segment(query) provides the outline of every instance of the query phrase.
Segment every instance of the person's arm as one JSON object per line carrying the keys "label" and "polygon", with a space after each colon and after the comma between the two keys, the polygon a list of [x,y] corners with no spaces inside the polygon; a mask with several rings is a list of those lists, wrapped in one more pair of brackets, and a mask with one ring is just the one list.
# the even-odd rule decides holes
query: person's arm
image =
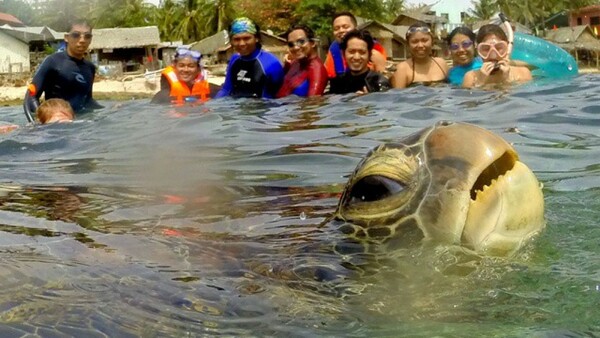
{"label": "person's arm", "polygon": [[42,62],[37,71],[36,71],[32,80],[26,91],[23,104],[24,111],[27,118],[29,122],[33,122],[35,118],[35,113],[40,103],[39,99],[45,90],[45,82],[49,73],[51,69],[52,60],[48,57]]}
{"label": "person's arm", "polygon": [[167,88],[162,89],[154,95],[155,96],[151,99],[151,103],[156,104],[162,104],[169,103],[171,99],[170,96],[170,90],[167,86]]}
{"label": "person's arm", "polygon": [[378,72],[383,73],[386,71],[386,67],[387,61],[382,53],[374,49],[372,51],[371,59],[370,59],[373,65],[373,70]]}
{"label": "person's arm", "polygon": [[327,85],[328,81],[328,76],[327,71],[323,64],[319,61],[313,61],[309,70],[308,73],[309,88],[307,96],[317,96],[322,95]]}
{"label": "person's arm", "polygon": [[476,71],[470,71],[466,73],[464,77],[462,87],[465,88],[473,88],[475,84],[476,75]]}
{"label": "person's arm", "polygon": [[404,62],[399,63],[396,70],[392,76],[391,79],[391,83],[394,89],[395,88],[406,88],[408,84],[407,77],[407,75],[406,75],[409,71],[408,63],[405,60]]}
{"label": "person's arm", "polygon": [[265,69],[266,74],[267,82],[263,91],[263,98],[274,98],[276,94],[279,90],[283,82],[284,76],[285,76],[283,68],[281,64],[277,58],[273,56],[273,58],[270,62]]}
{"label": "person's arm", "polygon": [[92,63],[91,68],[92,66],[92,72],[91,85],[88,94],[88,100],[85,106],[86,108],[93,109],[101,109],[105,107],[101,105],[93,98],[93,86],[95,78],[96,68]]}
{"label": "person's arm", "polygon": [[218,98],[227,96],[231,95],[232,89],[233,89],[232,76],[232,67],[234,63],[237,58],[237,54],[233,55],[227,67],[225,76],[225,80],[221,88],[215,96],[215,98]]}
{"label": "person's arm", "polygon": [[521,82],[527,82],[533,80],[532,74],[528,67],[523,66],[516,67],[517,71],[518,69],[518,81]]}
{"label": "person's arm", "polygon": [[438,57],[436,57],[437,64],[439,65],[446,79],[448,78],[449,68],[448,64],[445,59]]}

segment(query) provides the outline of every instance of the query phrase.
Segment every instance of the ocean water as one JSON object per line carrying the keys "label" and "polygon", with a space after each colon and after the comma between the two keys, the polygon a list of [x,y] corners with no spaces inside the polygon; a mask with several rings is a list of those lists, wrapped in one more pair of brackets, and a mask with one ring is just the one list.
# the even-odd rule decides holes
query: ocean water
{"label": "ocean water", "polygon": [[[28,127],[20,107],[0,107],[1,120],[22,125],[20,129],[0,137],[0,336],[84,337],[313,336],[508,337],[598,337],[600,328],[600,75],[587,75],[563,82],[531,84],[502,92],[420,87],[361,96],[335,96],[306,100],[292,97],[282,100],[215,100],[201,106],[178,108],[152,105],[146,100],[103,102],[105,109],[81,116],[75,123]],[[510,141],[544,186],[547,229],[513,258],[480,257],[451,246],[418,247],[377,257],[377,265],[368,257],[332,251],[341,236],[327,223],[349,174],[368,150],[382,142],[395,140],[442,120],[461,121],[481,125]]]}

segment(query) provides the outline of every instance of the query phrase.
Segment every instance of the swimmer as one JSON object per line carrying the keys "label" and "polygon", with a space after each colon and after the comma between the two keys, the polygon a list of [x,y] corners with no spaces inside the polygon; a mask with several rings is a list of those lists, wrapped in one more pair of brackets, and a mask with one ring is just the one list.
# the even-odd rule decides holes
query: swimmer
{"label": "swimmer", "polygon": [[92,98],[92,88],[94,81],[96,69],[94,64],[84,58],[92,39],[92,27],[85,21],[76,21],[71,24],[69,32],[65,34],[66,49],[62,52],[58,52],[46,57],[35,73],[26,93],[23,105],[28,121],[33,122],[32,112],[35,112],[40,103],[39,100],[43,92],[46,100],[53,98],[60,98],[69,102],[75,112],[80,112],[86,109],[104,108]]}
{"label": "swimmer", "polygon": [[[325,66],[330,79],[344,74],[347,69],[347,64],[340,46],[345,34],[358,28],[357,21],[354,15],[349,12],[339,12],[334,15],[332,22],[333,33],[335,39],[330,46],[328,53],[325,60]],[[384,73],[386,69],[386,64],[387,56],[384,47],[378,42],[374,40],[374,45],[369,64],[370,68],[378,72]]]}
{"label": "swimmer", "polygon": [[38,108],[36,112],[37,117],[38,121],[42,124],[69,122],[72,122],[74,119],[74,112],[70,104],[66,101],[62,99],[54,98],[43,101]]}
{"label": "swimmer", "polygon": [[273,98],[281,86],[284,76],[284,71],[282,65],[275,55],[263,49],[260,43],[260,27],[248,18],[242,17],[234,20],[229,27],[230,42],[236,54],[232,56],[227,66],[225,82],[216,97],[232,96],[239,97]]}
{"label": "swimmer", "polygon": [[351,93],[364,94],[370,92],[377,92],[386,90],[391,87],[387,78],[381,73],[371,70],[368,65],[372,53],[374,42],[372,36],[366,31],[354,30],[345,34],[340,47],[344,53],[344,56],[348,63],[348,69],[343,75],[330,79],[330,93],[335,94],[342,94]]}
{"label": "swimmer", "polygon": [[182,104],[186,102],[194,102],[198,101],[203,102],[207,101],[219,88],[208,83],[206,73],[202,68],[200,63],[202,56],[200,52],[186,48],[177,48],[172,65],[165,68],[161,74],[161,89],[151,100],[152,103],[165,103]]}
{"label": "swimmer", "polygon": [[479,87],[496,84],[522,83],[532,80],[532,75],[530,70],[524,66],[510,66],[510,51],[508,38],[505,32],[499,26],[492,24],[481,26],[477,35],[477,51],[483,60],[483,66],[478,70],[473,70],[466,73],[463,82],[463,87],[468,88]]}
{"label": "swimmer", "polygon": [[406,34],[406,39],[412,57],[403,62],[399,63],[396,70],[391,78],[394,88],[405,88],[413,84],[423,84],[428,85],[436,83],[445,83],[447,78],[448,68],[446,61],[442,58],[432,56],[434,36],[430,28],[426,23],[419,21],[409,27]]}
{"label": "swimmer", "polygon": [[294,25],[285,34],[289,50],[291,61],[285,63],[285,76],[282,86],[276,95],[278,98],[293,94],[304,97],[322,95],[327,85],[328,79],[327,72],[321,60],[316,53],[314,40],[315,36],[313,31],[309,27],[301,25]]}
{"label": "swimmer", "polygon": [[464,76],[468,71],[480,69],[483,61],[480,57],[476,55],[475,44],[476,36],[470,28],[462,26],[454,29],[448,36],[447,40],[451,57],[453,62],[453,66],[448,73],[448,80],[451,85],[462,86]]}

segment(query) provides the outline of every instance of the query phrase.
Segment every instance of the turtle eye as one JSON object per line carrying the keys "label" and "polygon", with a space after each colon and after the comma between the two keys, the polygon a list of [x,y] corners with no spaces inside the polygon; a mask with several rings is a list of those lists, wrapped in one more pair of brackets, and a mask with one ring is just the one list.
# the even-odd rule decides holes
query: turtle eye
{"label": "turtle eye", "polygon": [[349,202],[350,204],[362,202],[372,202],[380,200],[403,191],[406,186],[400,182],[391,179],[383,176],[374,175],[372,176],[367,176],[358,181],[352,188],[349,194]]}

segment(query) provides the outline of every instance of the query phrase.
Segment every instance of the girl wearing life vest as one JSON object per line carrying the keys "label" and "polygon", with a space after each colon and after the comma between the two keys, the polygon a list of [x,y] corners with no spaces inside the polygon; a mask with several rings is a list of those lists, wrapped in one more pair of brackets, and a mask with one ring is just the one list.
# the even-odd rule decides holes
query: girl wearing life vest
{"label": "girl wearing life vest", "polygon": [[200,67],[201,54],[200,52],[184,48],[179,48],[176,52],[173,65],[166,67],[161,74],[161,89],[152,99],[151,103],[170,103],[180,105],[186,102],[205,102],[210,98],[211,88],[207,80],[206,72]]}

